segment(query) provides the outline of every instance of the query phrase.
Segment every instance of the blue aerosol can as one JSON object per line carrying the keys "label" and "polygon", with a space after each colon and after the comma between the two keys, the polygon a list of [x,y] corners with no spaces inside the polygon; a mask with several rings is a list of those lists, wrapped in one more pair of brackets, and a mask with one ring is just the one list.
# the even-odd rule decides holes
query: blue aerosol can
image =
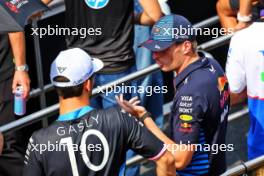
{"label": "blue aerosol can", "polygon": [[17,115],[21,116],[25,114],[26,112],[26,101],[24,97],[23,99],[23,95],[24,91],[22,86],[18,86],[15,91],[14,100],[14,113]]}

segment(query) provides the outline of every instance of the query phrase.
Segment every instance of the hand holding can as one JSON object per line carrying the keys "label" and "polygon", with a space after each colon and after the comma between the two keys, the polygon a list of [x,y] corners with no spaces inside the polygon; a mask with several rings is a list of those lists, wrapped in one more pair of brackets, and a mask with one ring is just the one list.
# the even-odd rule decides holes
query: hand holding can
{"label": "hand holding can", "polygon": [[23,95],[24,91],[22,86],[18,86],[15,91],[14,100],[14,113],[17,115],[21,116],[25,114],[26,112],[26,100],[27,99],[23,98]]}

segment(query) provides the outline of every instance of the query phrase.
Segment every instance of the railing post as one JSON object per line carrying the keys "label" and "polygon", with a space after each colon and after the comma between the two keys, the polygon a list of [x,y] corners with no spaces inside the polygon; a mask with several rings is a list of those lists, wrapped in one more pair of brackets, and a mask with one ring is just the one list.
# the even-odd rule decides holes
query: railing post
{"label": "railing post", "polygon": [[[43,109],[47,106],[46,102],[46,98],[44,88],[43,72],[42,65],[41,54],[40,47],[39,36],[35,35],[33,36],[34,44],[35,54],[36,66],[37,74],[38,86],[40,89],[41,90],[40,95],[40,105],[41,109]],[[32,22],[32,27],[34,28],[38,28],[38,19],[34,19]],[[43,127],[47,127],[48,125],[48,121],[45,117],[42,121],[42,125]]]}

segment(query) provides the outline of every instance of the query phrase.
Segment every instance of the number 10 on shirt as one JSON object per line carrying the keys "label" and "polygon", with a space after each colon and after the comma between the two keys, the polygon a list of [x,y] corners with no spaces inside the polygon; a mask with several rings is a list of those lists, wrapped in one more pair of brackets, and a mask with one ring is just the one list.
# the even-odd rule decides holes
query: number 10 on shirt
{"label": "number 10 on shirt", "polygon": [[[80,150],[82,158],[87,167],[93,171],[99,171],[103,169],[107,162],[109,157],[109,146],[107,141],[105,137],[101,132],[97,130],[91,129],[92,130],[87,130],[83,135],[81,141]],[[86,140],[88,136],[93,135],[99,138],[103,146],[104,150],[104,154],[103,159],[100,165],[94,165],[90,160],[87,154],[87,147]],[[79,176],[78,168],[77,166],[76,157],[74,152],[73,143],[72,137],[65,137],[67,138],[63,138],[60,140],[60,144],[66,144],[71,165],[73,176]]]}

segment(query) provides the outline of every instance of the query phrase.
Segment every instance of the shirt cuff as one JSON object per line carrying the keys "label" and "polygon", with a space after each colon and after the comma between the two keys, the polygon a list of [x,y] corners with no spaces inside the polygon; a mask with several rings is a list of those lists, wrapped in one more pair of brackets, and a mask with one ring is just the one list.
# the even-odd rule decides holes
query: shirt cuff
{"label": "shirt cuff", "polygon": [[165,152],[167,150],[167,146],[164,144],[163,148],[161,150],[156,156],[149,158],[149,160],[153,160],[151,161],[159,159]]}

